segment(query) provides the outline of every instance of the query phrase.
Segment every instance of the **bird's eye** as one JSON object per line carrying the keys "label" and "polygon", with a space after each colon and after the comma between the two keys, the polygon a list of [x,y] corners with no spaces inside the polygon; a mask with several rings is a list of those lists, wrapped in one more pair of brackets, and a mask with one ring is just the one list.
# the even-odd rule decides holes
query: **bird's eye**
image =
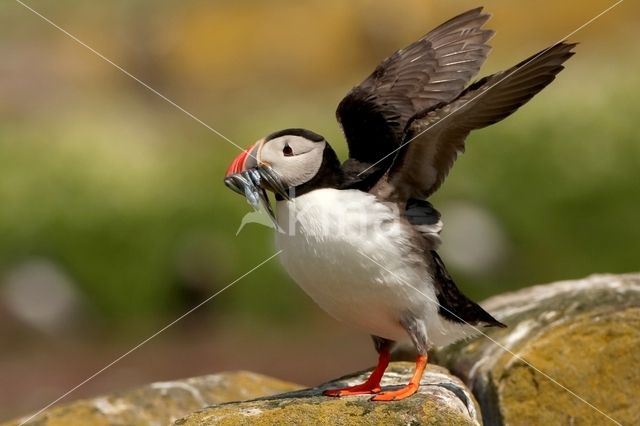
{"label": "bird's eye", "polygon": [[293,156],[293,149],[287,144],[285,144],[282,151],[284,156]]}

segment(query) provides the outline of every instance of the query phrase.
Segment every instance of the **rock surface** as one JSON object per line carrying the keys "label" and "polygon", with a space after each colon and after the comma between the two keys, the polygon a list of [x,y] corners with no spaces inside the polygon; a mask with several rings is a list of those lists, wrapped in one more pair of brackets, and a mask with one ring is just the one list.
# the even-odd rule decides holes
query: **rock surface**
{"label": "rock surface", "polygon": [[640,391],[640,349],[640,274],[598,275],[579,280],[532,287],[489,299],[482,305],[510,328],[485,330],[489,338],[482,336],[435,353],[436,361],[446,366],[469,385],[479,400],[485,425],[585,424],[638,424],[640,413],[638,398]]}
{"label": "rock surface", "polygon": [[[470,392],[460,380],[450,375],[446,369],[432,365],[426,370],[419,393],[405,400],[390,403],[369,401],[371,396],[357,396],[338,398],[323,397],[322,391],[329,388],[347,386],[359,383],[368,377],[369,371],[354,374],[314,388],[306,389],[244,402],[216,405],[196,412],[178,421],[174,424],[185,426],[224,425],[393,425],[440,425],[445,426],[481,425],[476,403]],[[407,384],[413,372],[414,363],[397,362],[390,365],[382,383],[383,388]]]}
{"label": "rock surface", "polygon": [[[164,425],[171,424],[177,419],[206,406],[230,401],[251,399],[298,389],[301,386],[249,372],[237,372],[216,374],[183,380],[153,383],[141,388],[92,399],[81,400],[51,409],[25,423],[25,426],[66,426],[139,425]],[[28,420],[29,416],[5,424],[5,426],[20,424]]]}
{"label": "rock surface", "polygon": [[[418,425],[490,425],[580,425],[605,424],[636,425],[640,416],[640,349],[640,274],[598,275],[579,280],[532,287],[490,299],[483,304],[486,309],[510,327],[506,329],[484,329],[485,335],[433,353],[430,360],[448,368],[429,365],[418,394],[405,400],[389,403],[369,401],[369,396],[331,398],[321,395],[324,389],[349,385],[364,381],[369,371],[353,374],[315,388],[301,390],[300,386],[248,372],[227,373],[171,382],[156,383],[134,390],[76,402],[53,408],[32,419],[25,417],[5,425],[24,424],[32,426],[83,425],[244,425],[299,424],[332,425],[403,424]],[[406,384],[413,371],[413,363],[393,362],[385,375],[382,385],[386,388]]]}

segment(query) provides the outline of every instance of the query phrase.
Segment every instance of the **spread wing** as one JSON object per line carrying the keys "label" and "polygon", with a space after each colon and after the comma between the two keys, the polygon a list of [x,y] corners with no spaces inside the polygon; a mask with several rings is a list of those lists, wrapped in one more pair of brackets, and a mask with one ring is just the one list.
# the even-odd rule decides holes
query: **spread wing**
{"label": "spread wing", "polygon": [[485,43],[492,37],[493,31],[480,29],[490,16],[482,12],[481,7],[462,14],[444,23],[417,41],[384,60],[367,79],[349,92],[339,105],[336,114],[347,139],[351,163],[364,164],[360,171],[400,146],[407,123],[416,113],[427,110],[441,103],[450,102],[462,92],[467,84],[478,72],[490,49]]}
{"label": "spread wing", "polygon": [[410,198],[426,198],[436,191],[442,183],[458,155],[464,151],[464,141],[472,130],[482,128],[506,118],[552,82],[557,74],[564,68],[562,64],[575,53],[572,50],[576,44],[559,43],[534,55],[509,69],[486,77],[469,86],[460,96],[451,103],[415,116],[408,125],[403,148],[399,151],[393,164],[387,173],[376,185],[374,191],[382,199],[398,201],[405,201]]}

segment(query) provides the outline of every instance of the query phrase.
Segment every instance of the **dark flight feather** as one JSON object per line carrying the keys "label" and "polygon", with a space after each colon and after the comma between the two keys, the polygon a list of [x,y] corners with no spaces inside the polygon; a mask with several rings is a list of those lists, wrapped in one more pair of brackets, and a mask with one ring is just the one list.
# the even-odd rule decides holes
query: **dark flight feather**
{"label": "dark flight feather", "polygon": [[[383,61],[366,80],[351,90],[339,105],[336,114],[346,136],[349,148],[349,167],[361,171],[398,147],[402,141],[406,125],[415,114],[444,102],[449,102],[458,97],[468,83],[478,72],[490,49],[486,44],[494,32],[480,28],[490,17],[483,12],[481,7],[462,14],[444,23],[404,49],[398,51]],[[384,163],[388,169],[391,159]]]}
{"label": "dark flight feather", "polygon": [[[444,264],[439,256],[434,250],[430,252],[435,268],[434,282],[439,308],[438,313],[444,318],[450,321],[458,323],[467,323],[473,325],[493,326],[500,327],[506,327],[506,325],[498,321],[480,306],[462,294],[449,274]],[[424,254],[429,257],[429,252]]]}
{"label": "dark flight feather", "polygon": [[572,50],[576,44],[560,43],[534,55],[509,69],[484,78],[471,85],[452,102],[441,107],[418,114],[411,119],[404,138],[406,145],[398,152],[393,164],[388,172],[377,185],[374,191],[382,199],[403,202],[410,198],[427,198],[437,190],[444,180],[458,155],[464,151],[464,142],[470,131],[488,126],[509,116],[554,80],[557,74],[564,68],[562,64],[575,53]]}

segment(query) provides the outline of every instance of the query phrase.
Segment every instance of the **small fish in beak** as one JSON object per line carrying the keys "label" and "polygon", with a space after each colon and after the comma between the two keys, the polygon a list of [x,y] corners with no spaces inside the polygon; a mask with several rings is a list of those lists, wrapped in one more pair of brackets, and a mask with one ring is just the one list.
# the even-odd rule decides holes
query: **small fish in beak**
{"label": "small fish in beak", "polygon": [[224,181],[225,185],[238,194],[245,196],[248,202],[256,211],[265,210],[276,228],[280,229],[268,197],[266,191],[268,189],[278,194],[284,198],[289,199],[287,189],[277,174],[272,168],[265,164],[260,164],[258,160],[259,151],[263,142],[261,141],[246,150],[236,157],[227,170]]}

